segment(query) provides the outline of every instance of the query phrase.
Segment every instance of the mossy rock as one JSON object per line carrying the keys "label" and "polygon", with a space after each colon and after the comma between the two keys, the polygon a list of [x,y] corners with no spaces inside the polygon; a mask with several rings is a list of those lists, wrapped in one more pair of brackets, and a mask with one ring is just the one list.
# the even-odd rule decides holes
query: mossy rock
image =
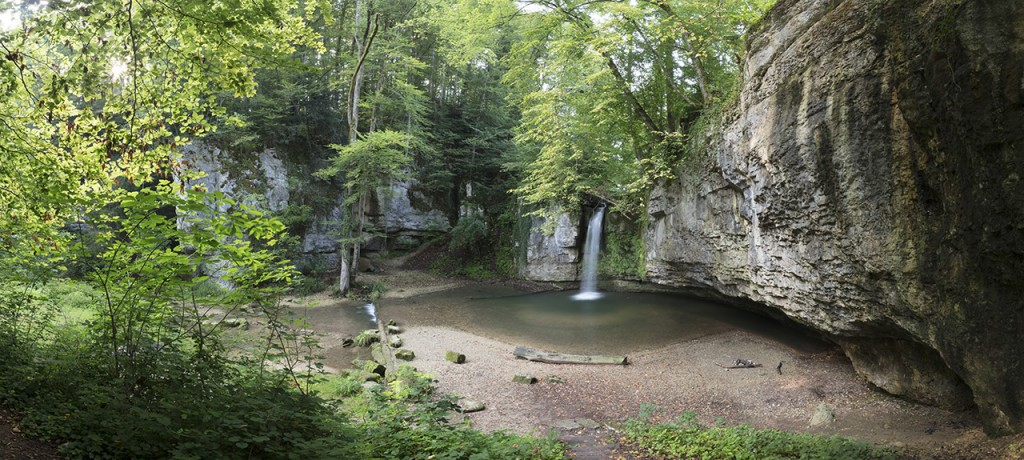
{"label": "mossy rock", "polygon": [[528,374],[515,374],[512,380],[514,383],[525,384],[534,384],[538,382],[537,378],[532,375]]}
{"label": "mossy rock", "polygon": [[415,353],[410,350],[404,349],[400,349],[395,352],[395,358],[406,361],[412,361],[415,357]]}
{"label": "mossy rock", "polygon": [[466,355],[453,351],[447,351],[445,355],[445,360],[457,364],[461,364],[465,363],[466,359]]}

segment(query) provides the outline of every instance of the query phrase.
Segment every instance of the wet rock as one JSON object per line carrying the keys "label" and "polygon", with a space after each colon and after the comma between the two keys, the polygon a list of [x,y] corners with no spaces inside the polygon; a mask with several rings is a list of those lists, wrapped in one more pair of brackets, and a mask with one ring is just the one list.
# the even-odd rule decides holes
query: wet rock
{"label": "wet rock", "polygon": [[512,380],[514,383],[525,384],[532,384],[537,383],[537,379],[535,376],[528,374],[515,374]]}
{"label": "wet rock", "polygon": [[474,400],[460,400],[458,405],[462,413],[470,413],[482,411],[486,408],[485,404],[483,402]]}
{"label": "wet rock", "polygon": [[395,352],[395,358],[406,361],[410,361],[415,358],[415,354],[411,350],[405,349],[400,349]]}
{"label": "wet rock", "polygon": [[457,364],[461,364],[465,363],[466,359],[465,355],[454,351],[447,351],[445,355],[445,360]]}
{"label": "wet rock", "polygon": [[809,422],[809,427],[819,427],[831,425],[835,420],[835,415],[833,410],[826,404],[822,403],[817,408],[815,412],[812,416]]}

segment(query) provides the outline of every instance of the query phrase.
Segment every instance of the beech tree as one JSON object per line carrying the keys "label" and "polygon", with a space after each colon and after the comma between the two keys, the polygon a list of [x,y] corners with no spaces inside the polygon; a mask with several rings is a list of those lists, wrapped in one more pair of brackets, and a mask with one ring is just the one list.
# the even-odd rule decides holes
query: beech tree
{"label": "beech tree", "polygon": [[[517,2],[463,0],[464,22],[479,25],[462,28],[476,39],[462,39],[460,43],[479,43],[463,48],[481,55],[494,27],[519,36],[504,60],[509,69],[503,81],[513,89],[512,99],[523,115],[517,142],[530,153],[511,163],[523,173],[523,183],[514,191],[528,204],[543,206],[553,200],[575,206],[584,192],[628,203],[620,209],[639,209],[652,182],[670,175],[683,153],[689,130],[697,118],[729,93],[738,64],[742,34],[748,24],[760,17],[769,2],[765,0],[690,1],[674,0],[525,0]],[[469,5],[487,4],[486,14],[469,12]]]}
{"label": "beech tree", "polygon": [[[129,392],[141,380],[138,351],[147,342],[178,345],[189,343],[197,357],[211,356],[201,344],[208,336],[193,291],[202,280],[196,268],[213,260],[232,264],[221,276],[236,283],[235,293],[222,299],[226,312],[259,298],[265,306],[270,286],[290,278],[288,266],[250,245],[250,240],[272,244],[281,225],[223,196],[184,186],[193,167],[180,159],[179,148],[214,131],[218,123],[231,120],[220,101],[225,97],[251,96],[255,91],[254,68],[285,62],[296,48],[319,46],[303,17],[313,10],[293,0],[251,2],[221,1],[98,0],[89,2],[50,2],[28,11],[14,28],[0,32],[0,127],[0,322],[11,326],[32,303],[18,294],[50,277],[62,275],[78,257],[90,256],[94,264],[85,276],[105,294],[95,339],[110,351],[114,376],[123,379]],[[180,225],[191,221],[190,231],[184,232]]]}

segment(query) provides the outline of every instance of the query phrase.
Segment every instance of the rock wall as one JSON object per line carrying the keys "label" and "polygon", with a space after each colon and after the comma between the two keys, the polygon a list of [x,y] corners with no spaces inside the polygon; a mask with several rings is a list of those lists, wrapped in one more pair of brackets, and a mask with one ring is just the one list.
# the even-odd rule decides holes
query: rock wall
{"label": "rock wall", "polygon": [[[240,158],[206,143],[198,142],[182,148],[182,156],[195,169],[205,172],[206,176],[195,181],[211,191],[219,191],[245,204],[269,211],[280,211],[290,204],[291,194],[288,182],[289,165],[280,159],[274,149],[265,149],[257,154]],[[414,182],[403,181],[377,191],[368,206],[367,214],[371,228],[378,229],[384,236],[370,239],[363,249],[363,255],[404,244],[406,249],[417,246],[428,238],[450,229],[445,204],[418,191]],[[316,211],[312,220],[302,233],[300,265],[332,269],[340,265],[338,240],[345,215],[344,196],[340,195],[325,200],[334,207]]]}
{"label": "rock wall", "polygon": [[526,258],[521,275],[527,280],[549,282],[570,282],[579,280],[579,219],[556,207],[550,212],[551,218],[535,217],[531,222],[526,251]]}
{"label": "rock wall", "polygon": [[679,179],[654,191],[649,211],[653,222],[647,236],[649,279],[678,288],[702,288],[734,298],[757,302],[831,335],[844,349],[859,372],[882,389],[927,403],[958,407],[976,404],[990,435],[1024,431],[1024,237],[1024,8],[1005,0],[782,0],[750,35],[739,100],[707,136],[706,154],[684,166]]}

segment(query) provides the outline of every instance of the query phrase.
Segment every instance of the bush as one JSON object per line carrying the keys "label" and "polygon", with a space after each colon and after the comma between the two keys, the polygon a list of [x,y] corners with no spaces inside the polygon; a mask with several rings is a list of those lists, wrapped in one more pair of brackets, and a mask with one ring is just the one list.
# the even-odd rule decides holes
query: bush
{"label": "bush", "polygon": [[671,424],[653,424],[643,417],[629,420],[625,425],[624,432],[629,440],[657,455],[676,458],[725,459],[748,460],[782,459],[894,459],[898,457],[895,452],[874,447],[869,444],[844,438],[781,431],[772,429],[758,430],[747,425],[727,426],[723,424],[712,426],[703,426],[698,422],[694,413],[688,411]]}
{"label": "bush", "polygon": [[564,446],[551,438],[535,438],[515,435],[502,432],[485,433],[469,429],[465,426],[449,424],[447,418],[456,405],[450,397],[435,397],[431,378],[409,366],[401,366],[385,391],[363,393],[363,402],[356,410],[356,415],[364,422],[359,425],[362,455],[366,458],[439,459],[560,459],[564,458]]}
{"label": "bush", "polygon": [[300,274],[294,277],[291,285],[290,286],[290,292],[299,296],[306,296],[316,294],[322,292],[328,288],[328,283],[324,282],[319,276],[304,275]]}
{"label": "bush", "polygon": [[482,249],[486,247],[489,235],[486,223],[476,216],[469,215],[461,217],[455,227],[453,227],[450,233],[451,239],[449,245],[450,250],[457,253],[462,252],[472,255],[477,255]]}

